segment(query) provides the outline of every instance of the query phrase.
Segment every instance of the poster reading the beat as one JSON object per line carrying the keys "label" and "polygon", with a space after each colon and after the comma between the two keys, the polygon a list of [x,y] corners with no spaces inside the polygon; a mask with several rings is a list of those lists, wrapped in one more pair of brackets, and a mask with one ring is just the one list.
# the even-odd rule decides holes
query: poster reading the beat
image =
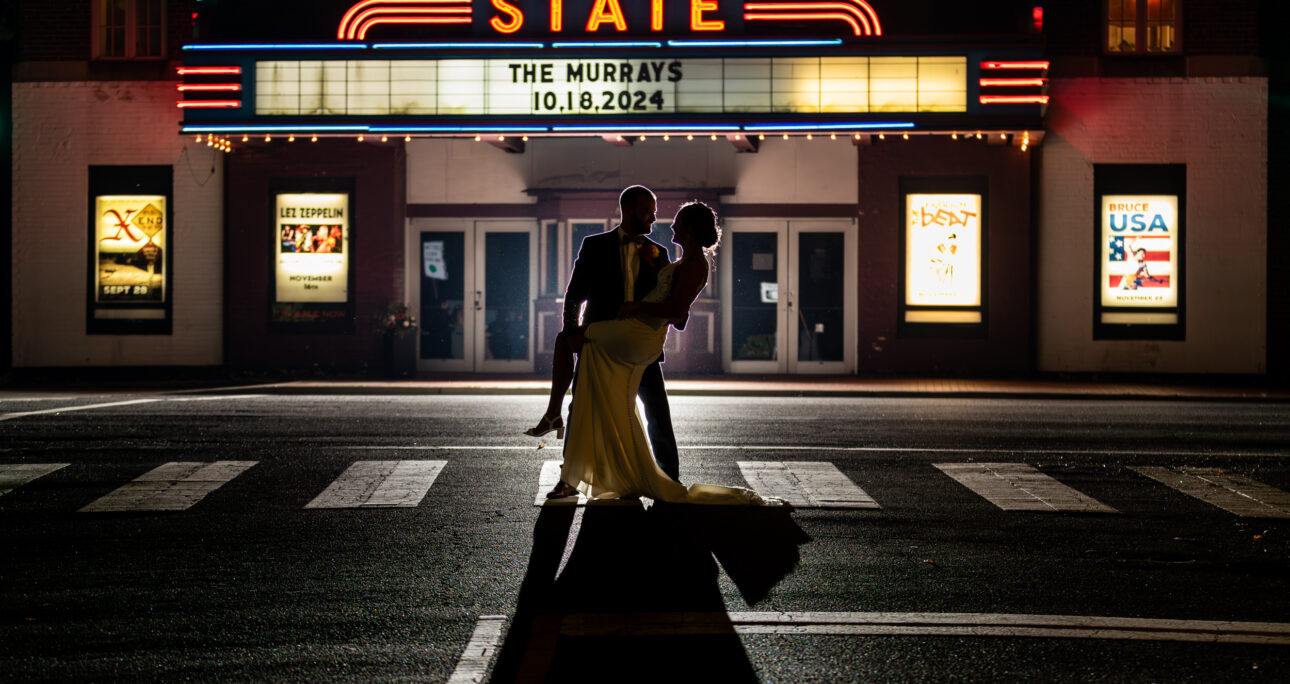
{"label": "poster reading the beat", "polygon": [[166,197],[162,195],[100,195],[94,198],[97,223],[95,234],[96,272],[95,301],[102,303],[163,303],[166,296],[164,265],[167,239],[166,220]]}
{"label": "poster reading the beat", "polygon": [[280,303],[342,303],[348,301],[349,249],[349,195],[329,193],[276,194],[274,229],[277,235],[276,264],[276,301]]}
{"label": "poster reading the beat", "polygon": [[981,194],[919,194],[911,193],[906,196],[906,304],[916,306],[977,306],[981,304]]}
{"label": "poster reading the beat", "polygon": [[1178,197],[1171,195],[1104,195],[1100,209],[1101,233],[1101,272],[1099,279],[1102,305],[1118,307],[1172,307],[1178,304]]}

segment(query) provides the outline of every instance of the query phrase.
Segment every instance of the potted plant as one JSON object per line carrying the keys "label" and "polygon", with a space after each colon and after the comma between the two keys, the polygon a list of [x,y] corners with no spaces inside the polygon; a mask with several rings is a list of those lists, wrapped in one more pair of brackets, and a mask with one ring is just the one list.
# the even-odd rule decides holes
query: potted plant
{"label": "potted plant", "polygon": [[393,378],[407,378],[414,377],[416,373],[416,347],[418,327],[416,317],[412,315],[407,305],[402,302],[394,302],[389,304],[385,313],[379,317],[378,330],[383,336],[385,368],[387,376]]}

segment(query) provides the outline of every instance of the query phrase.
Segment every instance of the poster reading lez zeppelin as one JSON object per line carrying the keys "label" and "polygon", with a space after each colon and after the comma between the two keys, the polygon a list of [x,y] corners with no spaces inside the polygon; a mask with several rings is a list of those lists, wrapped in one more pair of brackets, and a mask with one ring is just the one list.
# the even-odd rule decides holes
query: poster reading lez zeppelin
{"label": "poster reading lez zeppelin", "polygon": [[1101,208],[1102,246],[1101,302],[1103,306],[1126,307],[1177,307],[1178,294],[1177,269],[1178,246],[1177,196],[1151,195],[1104,195]]}
{"label": "poster reading lez zeppelin", "polygon": [[131,303],[161,303],[165,301],[164,251],[167,247],[166,218],[166,197],[159,195],[103,195],[95,197],[97,274],[95,296],[96,302]]}
{"label": "poster reading lez zeppelin", "polygon": [[303,193],[276,195],[275,230],[277,234],[276,302],[342,303],[347,301],[349,254],[348,194]]}

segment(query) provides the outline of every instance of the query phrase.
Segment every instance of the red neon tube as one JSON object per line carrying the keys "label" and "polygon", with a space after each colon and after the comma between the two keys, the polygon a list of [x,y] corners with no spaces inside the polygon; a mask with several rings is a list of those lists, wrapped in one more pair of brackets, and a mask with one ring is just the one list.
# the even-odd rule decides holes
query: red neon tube
{"label": "red neon tube", "polygon": [[979,81],[981,86],[1037,86],[1041,87],[1047,82],[1048,78],[981,78]]}
{"label": "red neon tube", "polygon": [[223,100],[211,100],[207,101],[177,101],[177,107],[182,108],[237,108],[242,106],[241,101]]}
{"label": "red neon tube", "polygon": [[180,91],[241,91],[242,87],[241,84],[181,84],[176,87]]}
{"label": "red neon tube", "polygon": [[999,61],[997,62],[984,62],[980,65],[982,69],[1048,69],[1050,64],[1048,61]]}
{"label": "red neon tube", "polygon": [[835,13],[818,12],[814,13],[783,13],[765,14],[745,13],[744,20],[839,20],[844,21],[851,25],[856,36],[865,35],[860,25],[853,15],[841,12]]}
{"label": "red neon tube", "polygon": [[979,98],[981,104],[1047,104],[1049,101],[1049,96],[1045,95],[981,95]]}
{"label": "red neon tube", "polygon": [[228,66],[226,67],[178,67],[176,72],[180,75],[198,75],[221,74],[242,74],[242,67],[234,66]]}

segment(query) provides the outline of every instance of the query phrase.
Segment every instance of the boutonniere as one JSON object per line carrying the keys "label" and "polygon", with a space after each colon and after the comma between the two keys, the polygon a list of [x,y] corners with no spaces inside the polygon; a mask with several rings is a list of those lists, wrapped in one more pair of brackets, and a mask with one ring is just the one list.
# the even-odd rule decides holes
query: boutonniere
{"label": "boutonniere", "polygon": [[647,241],[642,241],[638,246],[638,256],[643,260],[650,261],[654,261],[660,256],[661,252],[660,248],[654,243]]}

